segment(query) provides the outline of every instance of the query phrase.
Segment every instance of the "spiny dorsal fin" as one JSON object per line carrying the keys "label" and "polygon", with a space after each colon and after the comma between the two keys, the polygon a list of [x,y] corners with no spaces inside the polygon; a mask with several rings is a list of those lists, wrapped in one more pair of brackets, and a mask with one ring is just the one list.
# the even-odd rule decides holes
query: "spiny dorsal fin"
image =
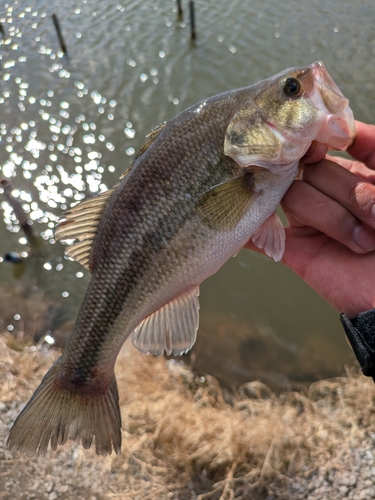
{"label": "spiny dorsal fin", "polygon": [[156,139],[164,128],[166,126],[167,122],[165,121],[157,126],[149,132],[146,136],[147,140],[148,139],[145,143],[141,148],[138,154],[142,154]]}
{"label": "spiny dorsal fin", "polygon": [[199,318],[199,287],[188,292],[177,297],[149,316],[145,318],[135,330],[132,335],[132,342],[135,347],[142,352],[157,355],[162,355],[164,350],[169,355],[171,354],[180,355],[190,350],[196,339],[196,333],[198,328]]}
{"label": "spiny dorsal fin", "polygon": [[121,180],[123,179],[129,174],[134,162],[134,159],[130,164],[128,168],[125,171],[119,178]]}
{"label": "spiny dorsal fin", "polygon": [[147,141],[143,144],[138,152],[134,158],[133,162],[146,151],[149,147],[157,138],[166,125],[167,122],[163,122],[163,123],[154,128],[150,133],[146,135],[146,137]]}
{"label": "spiny dorsal fin", "polygon": [[150,133],[146,135],[146,141],[141,147],[133,159],[129,167],[125,172],[119,179],[123,179],[128,173],[132,167],[134,163],[149,147],[157,138],[166,125],[167,123],[168,122],[163,122],[163,123],[154,128]]}
{"label": "spiny dorsal fin", "polygon": [[205,224],[212,229],[224,231],[233,229],[260,195],[260,191],[255,191],[254,186],[253,173],[247,172],[241,177],[226,181],[213,187],[202,196],[198,201],[197,206],[197,210],[200,217]]}
{"label": "spiny dorsal fin", "polygon": [[113,188],[95,197],[86,200],[78,204],[71,208],[63,214],[64,220],[58,224],[55,233],[56,240],[65,240],[74,239],[79,241],[66,248],[65,254],[77,261],[89,270],[89,257],[92,243],[96,233],[98,225],[107,202],[114,190]]}

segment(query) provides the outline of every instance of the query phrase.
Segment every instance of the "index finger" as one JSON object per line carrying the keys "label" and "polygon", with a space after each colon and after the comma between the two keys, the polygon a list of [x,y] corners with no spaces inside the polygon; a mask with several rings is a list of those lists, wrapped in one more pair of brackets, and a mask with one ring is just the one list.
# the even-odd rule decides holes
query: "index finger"
{"label": "index finger", "polygon": [[357,134],[353,144],[346,150],[352,157],[361,162],[365,163],[368,168],[375,169],[375,125],[366,124],[362,122],[356,121],[356,128]]}

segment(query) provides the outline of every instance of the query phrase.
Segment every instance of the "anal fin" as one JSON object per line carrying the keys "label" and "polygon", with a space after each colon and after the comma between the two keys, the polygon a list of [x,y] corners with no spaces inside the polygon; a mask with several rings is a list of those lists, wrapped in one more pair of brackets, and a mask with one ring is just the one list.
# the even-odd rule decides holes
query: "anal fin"
{"label": "anal fin", "polygon": [[196,335],[199,321],[199,287],[177,297],[152,314],[145,318],[134,331],[132,337],[132,342],[135,347],[142,352],[157,355],[162,355],[164,350],[169,355],[171,354],[180,355],[190,350],[196,339]]}
{"label": "anal fin", "polygon": [[285,231],[282,223],[278,215],[275,213],[267,219],[253,236],[252,240],[257,247],[263,249],[267,255],[276,261],[280,261],[284,253],[285,247]]}

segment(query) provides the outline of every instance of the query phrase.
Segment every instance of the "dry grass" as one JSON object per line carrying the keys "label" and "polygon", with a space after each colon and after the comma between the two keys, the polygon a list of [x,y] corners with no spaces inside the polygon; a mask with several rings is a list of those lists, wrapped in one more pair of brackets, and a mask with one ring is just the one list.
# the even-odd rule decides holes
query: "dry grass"
{"label": "dry grass", "polygon": [[[69,485],[69,494],[91,475],[96,478],[100,470],[100,483],[95,483],[96,498],[127,499],[163,499],[168,498],[209,500],[291,498],[290,483],[299,477],[310,477],[320,466],[344,470],[348,465],[345,460],[347,450],[363,441],[368,433],[374,431],[374,387],[373,382],[357,374],[315,383],[305,393],[295,392],[276,395],[261,383],[253,382],[243,385],[235,395],[225,397],[215,378],[207,377],[203,381],[178,362],[142,355],[130,348],[124,348],[116,367],[123,417],[123,450],[121,455],[99,458],[92,451],[84,452],[77,446],[73,453],[69,446],[36,460],[39,475],[48,474],[55,460],[62,477],[60,483]],[[54,353],[16,352],[0,342],[0,400],[6,402],[27,400],[54,358]],[[72,460],[75,465],[75,479],[63,479],[63,466],[71,467]],[[27,469],[36,459],[21,458],[23,465]],[[7,477],[15,471],[14,466],[6,469]]]}

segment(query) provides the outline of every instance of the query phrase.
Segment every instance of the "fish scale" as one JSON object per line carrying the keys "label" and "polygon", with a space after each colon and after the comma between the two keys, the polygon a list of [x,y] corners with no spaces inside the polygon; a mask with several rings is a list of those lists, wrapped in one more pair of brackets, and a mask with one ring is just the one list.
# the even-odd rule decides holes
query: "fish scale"
{"label": "fish scale", "polygon": [[354,137],[354,121],[348,103],[320,61],[305,68],[293,68],[247,88],[226,92],[196,104],[153,131],[116,187],[67,211],[56,231],[56,238],[78,240],[66,250],[68,255],[82,263],[92,274],[72,335],[62,355],[51,368],[11,429],[8,441],[9,448],[30,453],[46,453],[49,443],[52,449],[72,438],[89,448],[94,440],[96,453],[104,455],[121,449],[121,421],[114,367],[118,353],[125,340],[131,335],[133,344],[141,351],[154,354],[181,354],[191,348],[196,338],[199,316],[199,284],[214,273],[250,239],[268,255],[279,261],[282,257],[285,237],[283,226],[275,212],[281,199],[297,174],[298,162],[315,139],[337,149],[345,149]]}

